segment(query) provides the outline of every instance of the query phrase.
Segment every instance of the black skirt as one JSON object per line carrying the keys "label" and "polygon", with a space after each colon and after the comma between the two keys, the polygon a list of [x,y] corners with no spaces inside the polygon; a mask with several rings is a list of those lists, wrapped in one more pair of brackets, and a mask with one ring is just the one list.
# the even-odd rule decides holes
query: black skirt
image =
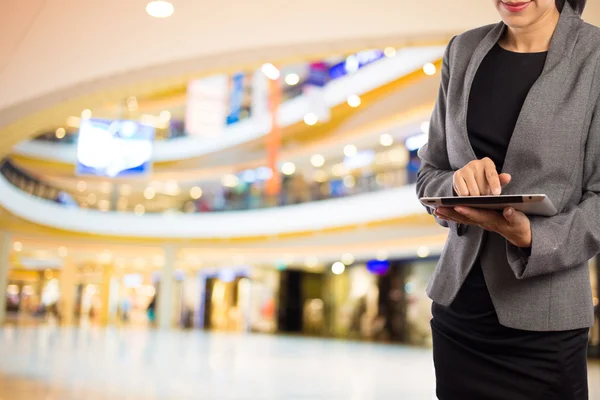
{"label": "black skirt", "polygon": [[531,332],[504,327],[499,322],[480,267],[476,264],[451,307],[444,307],[434,303],[432,308],[433,318],[431,322],[433,341],[433,350],[437,384],[436,393],[440,400],[588,400],[587,369],[587,359],[588,329],[557,332]]}

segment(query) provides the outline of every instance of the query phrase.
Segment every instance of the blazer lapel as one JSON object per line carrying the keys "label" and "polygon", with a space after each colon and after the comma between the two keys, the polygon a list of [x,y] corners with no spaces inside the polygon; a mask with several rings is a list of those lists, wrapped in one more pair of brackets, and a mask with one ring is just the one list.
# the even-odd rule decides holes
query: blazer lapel
{"label": "blazer lapel", "polygon": [[[539,114],[539,107],[535,107],[535,103],[542,99],[553,99],[553,95],[561,81],[561,76],[568,74],[569,61],[577,40],[581,19],[571,6],[566,2],[555,31],[553,35],[543,71],[528,93],[519,116],[506,154],[503,171],[514,176],[507,188],[509,193],[515,193],[521,190],[526,190],[529,183],[526,179],[514,179],[520,172],[519,165],[520,153],[519,149],[535,146],[531,141],[531,129],[536,126],[535,121],[544,116]],[[548,108],[546,112],[553,113],[552,108]]]}

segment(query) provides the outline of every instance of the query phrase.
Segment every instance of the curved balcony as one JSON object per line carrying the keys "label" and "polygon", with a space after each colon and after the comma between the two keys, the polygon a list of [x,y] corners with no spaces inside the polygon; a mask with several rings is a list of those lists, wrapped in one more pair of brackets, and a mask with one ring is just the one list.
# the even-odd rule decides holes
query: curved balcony
{"label": "curved balcony", "polygon": [[[346,102],[350,95],[362,95],[395,81],[421,68],[424,64],[438,61],[445,49],[440,46],[400,49],[393,58],[384,57],[352,73],[348,73],[340,77],[335,77],[325,85],[323,95],[327,107],[333,108]],[[269,116],[253,113],[251,109],[247,118],[226,126],[222,134],[215,138],[191,137],[183,131],[182,123],[172,124],[173,134],[164,135],[173,139],[155,141],[152,158],[154,162],[169,162],[197,157],[213,153],[244,144],[265,136],[271,129]],[[54,141],[49,134],[47,140],[36,140],[20,143],[13,148],[13,153],[27,157],[73,164],[77,163],[77,150],[74,135],[67,135],[66,140]],[[278,118],[280,126],[285,127],[302,122],[306,114],[311,111],[311,100],[299,90],[299,84],[287,97],[280,107]]]}
{"label": "curved balcony", "polygon": [[368,178],[357,187],[356,192],[341,194],[342,198],[330,196],[317,201],[304,190],[296,191],[300,198],[290,197],[288,193],[276,199],[266,198],[269,208],[253,209],[255,205],[249,197],[240,202],[229,200],[229,206],[220,209],[225,212],[168,213],[136,215],[130,212],[106,212],[80,208],[69,194],[20,170],[9,162],[5,162],[0,177],[0,205],[21,218],[42,225],[71,231],[105,235],[133,237],[196,238],[224,238],[266,236],[326,229],[408,217],[425,212],[415,196],[413,185],[399,186],[407,181],[400,178],[395,183],[377,188]]}

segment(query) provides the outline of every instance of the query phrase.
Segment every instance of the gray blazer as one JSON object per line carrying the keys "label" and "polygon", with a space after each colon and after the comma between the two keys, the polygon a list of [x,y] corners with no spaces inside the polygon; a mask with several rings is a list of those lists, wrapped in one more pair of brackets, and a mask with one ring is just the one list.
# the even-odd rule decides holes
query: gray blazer
{"label": "gray blazer", "polygon": [[[427,290],[429,297],[439,305],[449,306],[452,302],[479,254],[487,285],[501,324],[508,327],[536,331],[556,331],[590,327],[594,320],[588,261],[600,251],[600,29],[585,23],[566,2],[553,37],[543,72],[531,89],[526,99],[510,142],[502,172],[510,173],[513,181],[504,188],[503,194],[546,193],[560,212],[554,217],[530,217],[533,242],[530,257],[497,234],[489,233],[487,241],[482,241],[484,230],[473,226],[459,226],[439,220],[438,224],[450,228],[447,242]],[[469,141],[466,122],[468,98],[476,72],[484,57],[500,38],[506,27],[501,23],[469,31],[456,37],[449,44],[444,57],[439,95],[431,120],[428,144],[421,148],[419,155],[422,161],[417,184],[418,196],[453,196],[452,177],[454,172],[477,158]]]}

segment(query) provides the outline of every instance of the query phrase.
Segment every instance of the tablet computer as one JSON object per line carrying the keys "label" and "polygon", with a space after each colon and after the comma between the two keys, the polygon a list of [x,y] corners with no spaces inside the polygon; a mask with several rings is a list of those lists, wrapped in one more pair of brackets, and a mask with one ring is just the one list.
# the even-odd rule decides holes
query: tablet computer
{"label": "tablet computer", "polygon": [[420,199],[421,203],[430,208],[465,206],[469,207],[496,210],[503,210],[504,208],[511,207],[528,215],[549,216],[557,215],[557,210],[548,197],[543,194],[525,194],[523,195],[478,196],[458,197],[425,197]]}

